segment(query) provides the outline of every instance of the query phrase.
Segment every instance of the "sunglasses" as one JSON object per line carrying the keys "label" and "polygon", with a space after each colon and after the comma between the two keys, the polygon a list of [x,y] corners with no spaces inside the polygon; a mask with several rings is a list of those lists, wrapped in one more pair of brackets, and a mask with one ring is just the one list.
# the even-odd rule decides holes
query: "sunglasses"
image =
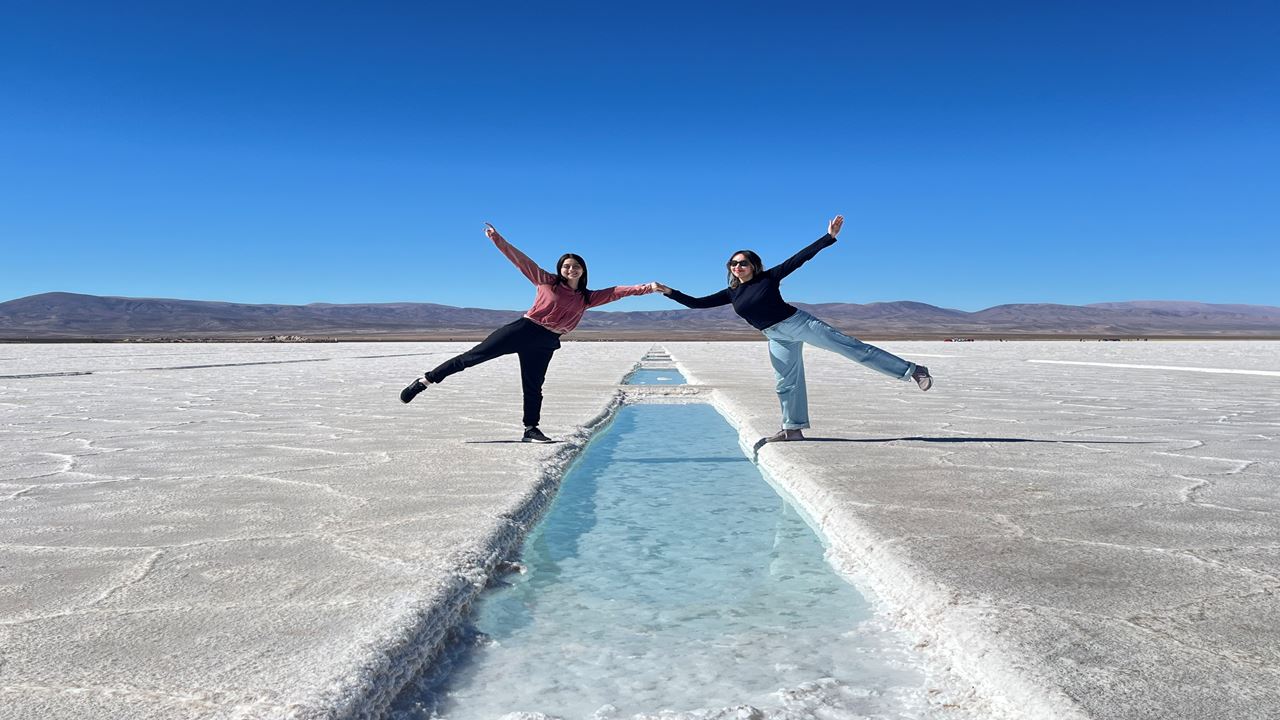
{"label": "sunglasses", "polygon": [[731,268],[736,267],[751,267],[751,262],[746,260],[738,261],[734,261],[730,260],[727,266]]}

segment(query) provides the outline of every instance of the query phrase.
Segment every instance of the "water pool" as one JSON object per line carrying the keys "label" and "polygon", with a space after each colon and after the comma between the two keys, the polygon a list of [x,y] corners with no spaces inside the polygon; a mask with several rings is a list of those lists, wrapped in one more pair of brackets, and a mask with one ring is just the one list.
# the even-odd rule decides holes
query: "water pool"
{"label": "water pool", "polygon": [[634,371],[625,378],[624,384],[631,385],[682,385],[687,383],[686,379],[678,370],[670,369],[641,368]]}
{"label": "water pool", "polygon": [[[527,570],[506,576],[501,587],[485,592],[453,647],[435,665],[435,675],[398,699],[395,716],[491,720],[509,713],[536,713],[565,718],[623,718],[638,714],[751,704],[759,708],[822,707],[819,715],[832,717],[895,716],[924,682],[918,670],[899,661],[885,661],[883,631],[869,628],[869,604],[824,561],[824,548],[805,521],[776,493],[739,449],[736,431],[708,404],[625,406],[571,469],[547,515],[526,540],[522,561]],[[806,711],[776,717],[815,717]]]}

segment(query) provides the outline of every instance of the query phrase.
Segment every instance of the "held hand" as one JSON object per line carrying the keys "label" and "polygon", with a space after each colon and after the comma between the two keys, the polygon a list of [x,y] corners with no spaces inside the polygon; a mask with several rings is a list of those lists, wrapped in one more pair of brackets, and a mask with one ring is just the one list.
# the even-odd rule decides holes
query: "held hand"
{"label": "held hand", "polygon": [[505,240],[491,223],[486,222],[485,235],[491,240]]}
{"label": "held hand", "polygon": [[672,288],[669,287],[661,283],[654,281],[656,282],[649,283],[653,291],[668,295],[672,292]]}
{"label": "held hand", "polygon": [[836,215],[829,223],[828,232],[833,238],[837,237],[842,227],[844,220],[843,215]]}

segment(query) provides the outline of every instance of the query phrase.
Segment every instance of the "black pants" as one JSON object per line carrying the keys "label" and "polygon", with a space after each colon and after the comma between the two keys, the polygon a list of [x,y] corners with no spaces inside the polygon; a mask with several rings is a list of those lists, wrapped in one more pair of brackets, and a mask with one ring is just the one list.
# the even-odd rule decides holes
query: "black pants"
{"label": "black pants", "polygon": [[550,361],[555,351],[560,348],[559,335],[526,318],[521,318],[496,330],[479,344],[466,352],[446,361],[424,375],[433,383],[438,383],[453,374],[503,355],[517,353],[519,357],[523,395],[523,424],[530,427],[539,425],[542,402],[542,388]]}

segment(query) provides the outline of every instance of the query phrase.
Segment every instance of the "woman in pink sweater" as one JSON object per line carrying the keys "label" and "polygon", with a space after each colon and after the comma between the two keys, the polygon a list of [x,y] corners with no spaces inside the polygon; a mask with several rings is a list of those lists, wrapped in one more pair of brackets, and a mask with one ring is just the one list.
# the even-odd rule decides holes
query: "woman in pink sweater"
{"label": "woman in pink sweater", "polygon": [[538,429],[543,396],[541,390],[552,355],[560,346],[560,336],[575,328],[586,310],[629,296],[648,294],[656,291],[656,284],[610,287],[593,291],[587,288],[587,268],[584,260],[576,254],[567,253],[558,260],[556,274],[541,268],[499,234],[493,226],[487,224],[486,234],[503,254],[536,286],[536,296],[532,307],[519,319],[496,330],[478,345],[464,353],[448,360],[416,379],[400,393],[401,402],[407,403],[431,384],[439,383],[455,373],[503,355],[515,353],[519,356],[523,394],[523,442],[554,442]]}

